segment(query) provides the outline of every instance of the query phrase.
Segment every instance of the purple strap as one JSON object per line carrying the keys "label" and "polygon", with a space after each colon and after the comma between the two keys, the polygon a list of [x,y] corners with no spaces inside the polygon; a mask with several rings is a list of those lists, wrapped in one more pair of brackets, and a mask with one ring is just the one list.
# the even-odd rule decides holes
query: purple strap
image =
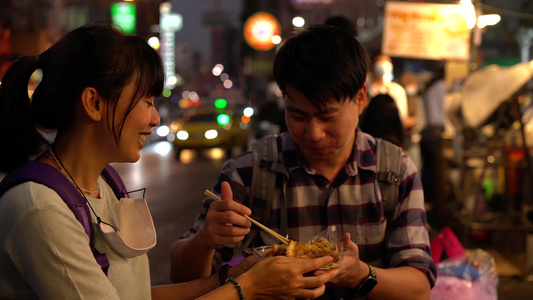
{"label": "purple strap", "polygon": [[[35,161],[31,161],[24,164],[8,174],[0,183],[0,196],[10,188],[25,182],[30,181],[42,184],[56,191],[73,213],[78,221],[82,224],[86,233],[89,237],[91,250],[96,260],[101,267],[103,272],[108,275],[109,262],[105,253],[98,252],[94,245],[94,230],[92,225],[90,212],[85,199],[69,180],[55,168],[47,164]],[[117,171],[112,167],[108,165],[102,172],[102,176],[111,187],[119,199],[127,194],[124,184]]]}

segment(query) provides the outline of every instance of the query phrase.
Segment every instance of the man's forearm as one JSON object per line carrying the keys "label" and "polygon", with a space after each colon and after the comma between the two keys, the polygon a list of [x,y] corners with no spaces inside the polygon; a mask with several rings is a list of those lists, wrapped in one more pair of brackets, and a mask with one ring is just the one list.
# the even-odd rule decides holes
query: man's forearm
{"label": "man's forearm", "polygon": [[398,267],[400,268],[382,269],[376,268],[378,284],[376,286],[368,296],[369,299],[391,299],[400,300],[404,299],[429,300],[431,290],[429,281],[427,277],[423,272],[411,267]]}
{"label": "man's forearm", "polygon": [[211,274],[212,268],[212,262],[215,251],[214,249],[208,249],[197,245],[194,237],[191,238],[179,240],[171,247],[171,279],[173,283],[188,281],[208,276]]}

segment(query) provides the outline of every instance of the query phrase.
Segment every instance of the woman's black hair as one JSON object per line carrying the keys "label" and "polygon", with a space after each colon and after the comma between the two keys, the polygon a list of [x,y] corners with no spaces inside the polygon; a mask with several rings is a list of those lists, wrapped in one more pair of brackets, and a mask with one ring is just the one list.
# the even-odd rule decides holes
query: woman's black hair
{"label": "woman's black hair", "polygon": [[276,81],[282,92],[286,96],[286,85],[291,86],[305,95],[307,99],[317,107],[324,107],[331,98],[342,101],[349,97],[352,101],[365,83],[369,59],[366,51],[354,36],[331,26],[321,25],[316,25],[307,28],[287,41],[280,49],[276,55],[273,73]]}
{"label": "woman's black hair", "polygon": [[359,126],[362,131],[378,138],[382,138],[398,146],[403,147],[405,136],[404,131],[397,106],[393,98],[388,94],[378,94],[371,99],[360,120]]}
{"label": "woman's black hair", "polygon": [[[15,62],[6,73],[0,87],[0,128],[4,135],[4,146],[0,147],[0,171],[9,171],[38,154],[48,142],[42,137],[41,132],[56,131],[60,132],[71,127],[76,116],[75,110],[80,100],[82,91],[89,86],[95,88],[99,95],[108,101],[110,126],[118,144],[125,120],[131,110],[140,99],[146,97],[156,97],[161,94],[164,82],[164,71],[161,59],[156,51],[140,38],[132,35],[127,35],[113,26],[100,24],[88,24],[72,31],[39,56],[24,57]],[[125,117],[121,120],[115,120],[115,113],[120,95],[124,87],[132,81],[136,82],[134,95]],[[28,84],[31,74],[38,69],[42,70],[42,79],[30,99],[28,95]]]}

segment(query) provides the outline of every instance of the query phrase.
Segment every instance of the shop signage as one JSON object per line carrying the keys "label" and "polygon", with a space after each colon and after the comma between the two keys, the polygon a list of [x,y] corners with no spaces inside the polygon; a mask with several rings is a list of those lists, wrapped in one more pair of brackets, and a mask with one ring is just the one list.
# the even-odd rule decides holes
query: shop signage
{"label": "shop signage", "polygon": [[386,1],[382,46],[382,52],[391,56],[438,60],[468,60],[470,48],[470,31],[466,25],[466,11],[461,5],[405,2]]}

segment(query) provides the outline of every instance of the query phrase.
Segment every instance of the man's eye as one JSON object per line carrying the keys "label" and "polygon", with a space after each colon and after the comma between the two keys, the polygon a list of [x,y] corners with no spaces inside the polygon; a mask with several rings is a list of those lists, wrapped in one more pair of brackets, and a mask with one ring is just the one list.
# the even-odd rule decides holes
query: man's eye
{"label": "man's eye", "polygon": [[292,114],[291,118],[292,117],[295,120],[300,121],[305,120],[305,116],[297,114]]}
{"label": "man's eye", "polygon": [[321,116],[320,119],[324,121],[330,121],[335,119],[335,117],[333,116]]}

